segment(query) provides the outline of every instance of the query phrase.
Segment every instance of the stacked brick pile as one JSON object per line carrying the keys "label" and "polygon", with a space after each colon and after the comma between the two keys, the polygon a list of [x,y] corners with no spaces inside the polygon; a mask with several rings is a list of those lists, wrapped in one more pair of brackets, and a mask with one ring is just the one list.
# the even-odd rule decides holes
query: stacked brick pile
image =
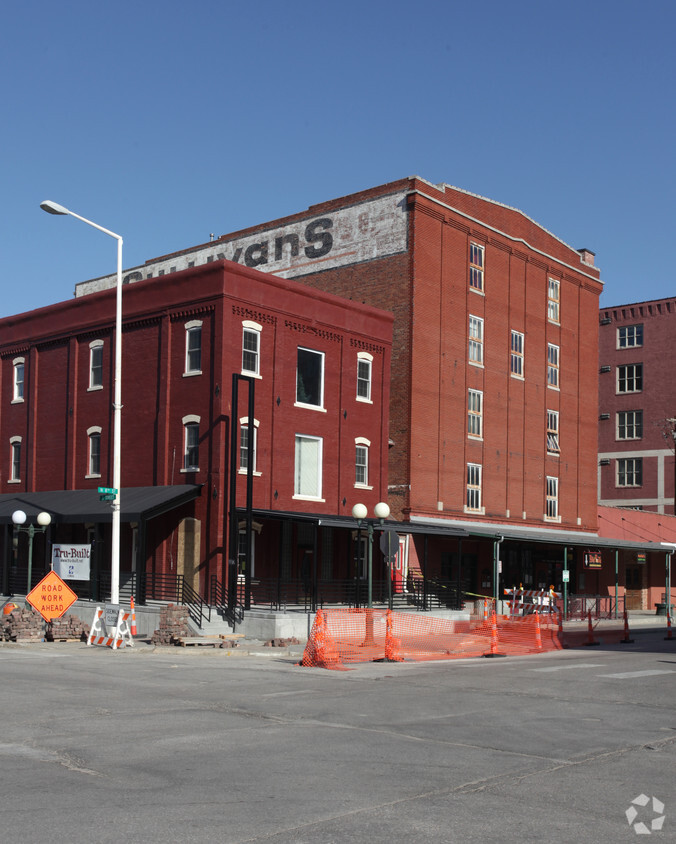
{"label": "stacked brick pile", "polygon": [[176,639],[192,636],[193,634],[189,627],[188,622],[189,617],[187,608],[179,605],[170,604],[161,610],[160,615],[160,624],[159,629],[155,630],[150,640],[152,644],[159,645],[169,645],[176,644]]}
{"label": "stacked brick pile", "polygon": [[69,615],[52,621],[51,628],[48,625],[46,637],[48,641],[57,641],[63,639],[74,639],[82,641],[86,641],[90,630],[89,625],[80,620],[77,616]]}
{"label": "stacked brick pile", "polygon": [[299,640],[295,637],[289,638],[276,638],[268,640],[264,643],[264,647],[287,647],[290,645],[296,645],[301,644]]}
{"label": "stacked brick pile", "polygon": [[25,642],[30,641],[43,641],[45,637],[45,623],[42,617],[31,608],[25,609],[17,608],[10,613],[1,617],[1,638],[5,641]]}

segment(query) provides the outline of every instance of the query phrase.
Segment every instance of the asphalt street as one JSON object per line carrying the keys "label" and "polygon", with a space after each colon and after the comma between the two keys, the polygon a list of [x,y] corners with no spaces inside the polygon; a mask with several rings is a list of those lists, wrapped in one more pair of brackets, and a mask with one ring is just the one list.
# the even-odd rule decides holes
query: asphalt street
{"label": "asphalt street", "polygon": [[665,642],[662,628],[635,637],[634,644],[582,648],[538,656],[402,664],[370,663],[342,672],[298,667],[290,655],[238,655],[214,649],[138,647],[115,652],[78,643],[0,644],[0,689],[3,840],[15,842],[273,842],[569,842],[676,841],[676,639]]}

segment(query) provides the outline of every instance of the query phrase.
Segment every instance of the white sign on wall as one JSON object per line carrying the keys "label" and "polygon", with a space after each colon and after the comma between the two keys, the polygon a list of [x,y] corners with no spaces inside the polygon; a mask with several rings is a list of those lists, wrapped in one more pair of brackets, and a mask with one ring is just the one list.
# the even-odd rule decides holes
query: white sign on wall
{"label": "white sign on wall", "polygon": [[52,545],[52,568],[63,580],[90,580],[91,544],[62,544]]}
{"label": "white sign on wall", "polygon": [[[253,235],[221,239],[215,242],[165,258],[151,261],[126,271],[123,276],[123,284],[176,272],[214,261],[226,260],[288,278],[383,257],[405,251],[407,247],[407,228],[406,193],[400,192],[276,228],[262,229]],[[76,297],[116,286],[116,275],[112,275],[76,284]]]}

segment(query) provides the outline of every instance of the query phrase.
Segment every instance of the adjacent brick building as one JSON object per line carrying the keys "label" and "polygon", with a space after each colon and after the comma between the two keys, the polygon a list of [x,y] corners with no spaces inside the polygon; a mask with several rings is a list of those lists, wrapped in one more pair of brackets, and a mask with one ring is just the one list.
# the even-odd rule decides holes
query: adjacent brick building
{"label": "adjacent brick building", "polygon": [[676,389],[671,388],[670,370],[676,358],[676,299],[662,299],[602,308],[599,313],[599,392],[598,475],[599,503],[606,505],[637,508],[663,513],[674,513],[674,433],[676,429]]}

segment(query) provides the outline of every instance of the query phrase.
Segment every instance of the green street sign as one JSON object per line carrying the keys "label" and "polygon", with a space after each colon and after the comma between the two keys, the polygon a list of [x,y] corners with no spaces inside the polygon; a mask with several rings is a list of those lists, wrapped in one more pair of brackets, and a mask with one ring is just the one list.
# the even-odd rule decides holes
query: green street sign
{"label": "green street sign", "polygon": [[101,502],[102,501],[114,501],[116,497],[115,494],[101,494],[99,497]]}
{"label": "green street sign", "polygon": [[118,492],[118,490],[114,488],[98,487],[98,491],[99,495],[110,495],[115,496]]}

